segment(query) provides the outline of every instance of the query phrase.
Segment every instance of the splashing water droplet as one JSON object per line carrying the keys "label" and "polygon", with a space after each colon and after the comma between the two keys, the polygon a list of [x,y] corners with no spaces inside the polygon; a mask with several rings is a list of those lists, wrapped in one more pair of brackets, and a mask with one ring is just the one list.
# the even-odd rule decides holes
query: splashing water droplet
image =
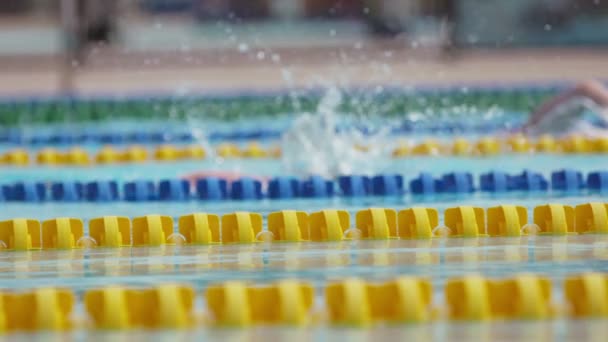
{"label": "splashing water droplet", "polygon": [[536,235],[540,232],[540,228],[538,225],[534,224],[525,224],[521,229],[521,233],[523,234],[532,235]]}
{"label": "splashing water droplet", "polygon": [[[388,126],[380,126],[377,130],[364,132],[359,130],[360,123],[347,121],[338,110],[344,101],[341,91],[335,87],[330,87],[322,98],[318,105],[316,113],[305,113],[299,116],[282,136],[282,161],[287,171],[297,174],[309,175],[313,174],[328,177],[334,177],[339,175],[352,174],[356,172],[365,174],[375,172],[380,168],[382,163],[383,148],[386,144],[385,139],[389,131]],[[354,148],[354,146],[360,144],[370,147],[364,150]]]}
{"label": "splashing water droplet", "polygon": [[249,48],[248,44],[244,43],[240,43],[238,46],[238,51],[242,53],[248,52]]}
{"label": "splashing water droplet", "polygon": [[3,250],[8,248],[7,244],[2,240],[0,240],[0,250]]}
{"label": "splashing water droplet", "polygon": [[345,239],[357,240],[361,239],[362,235],[362,233],[360,229],[354,228],[350,228],[346,230],[345,230],[343,235]]}
{"label": "splashing water droplet", "polygon": [[256,236],[256,240],[262,242],[270,242],[274,241],[274,235],[272,232],[268,231],[260,231]]}
{"label": "splashing water droplet", "polygon": [[446,237],[452,234],[452,230],[449,227],[445,226],[436,226],[432,231],[433,236],[440,237]]}
{"label": "splashing water droplet", "polygon": [[186,239],[185,236],[179,233],[173,233],[167,237],[167,242],[168,244],[179,245],[177,246],[182,245],[186,243]]}
{"label": "splashing water droplet", "polygon": [[94,238],[87,236],[83,236],[76,241],[76,245],[81,248],[93,248],[98,246],[98,244]]}

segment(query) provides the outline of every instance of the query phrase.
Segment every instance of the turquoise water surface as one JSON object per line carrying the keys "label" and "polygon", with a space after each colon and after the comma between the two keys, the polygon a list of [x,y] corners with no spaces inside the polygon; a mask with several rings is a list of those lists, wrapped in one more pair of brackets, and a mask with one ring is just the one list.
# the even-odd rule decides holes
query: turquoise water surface
{"label": "turquoise water surface", "polygon": [[[0,288],[11,290],[44,286],[71,287],[79,296],[87,289],[112,284],[148,286],[168,281],[191,283],[199,293],[209,284],[227,280],[244,280],[261,283],[287,278],[296,278],[311,281],[317,289],[329,280],[352,276],[373,280],[388,279],[400,274],[428,277],[434,284],[436,301],[441,302],[443,287],[447,278],[467,274],[481,274],[492,277],[502,277],[524,272],[532,272],[548,276],[558,285],[568,275],[585,271],[608,272],[608,237],[595,235],[533,236],[517,238],[438,238],[430,240],[349,241],[325,243],[260,243],[249,245],[138,247],[113,249],[103,248],[47,251],[5,252],[0,254]],[[247,201],[215,201],[76,203],[49,202],[39,203],[3,202],[0,219],[27,217],[41,220],[69,216],[88,219],[105,215],[139,216],[149,214],[161,214],[176,217],[194,212],[224,214],[236,211],[253,211],[264,215],[287,208],[310,212],[330,208],[347,209],[353,218],[355,211],[370,207],[387,207],[399,210],[413,206],[429,206],[441,211],[452,206],[467,205],[487,207],[503,204],[521,205],[528,208],[530,220],[534,206],[552,202],[572,205],[594,201],[606,201],[606,195],[587,193],[568,194],[550,191],[542,194],[517,192],[502,194],[481,193],[419,197],[410,194],[394,197],[378,197]],[[238,332],[200,329],[175,334],[155,333],[157,339],[193,338],[210,339],[258,339],[262,337],[332,340],[336,338],[363,339],[392,338],[438,340],[455,336],[467,340],[562,339],[608,333],[606,326],[592,321],[558,321],[547,322],[518,322],[483,324],[462,324],[440,323],[400,329],[389,327],[352,331],[319,327],[310,330],[261,328]],[[3,184],[19,181],[69,181],[116,180],[122,182],[138,179],[156,180],[180,177],[200,170],[228,170],[256,176],[286,176],[281,160],[251,159],[225,160],[210,158],[205,160],[168,163],[156,162],[87,167],[1,167],[0,178]],[[421,172],[430,172],[436,176],[455,171],[472,172],[476,182],[480,174],[493,170],[516,174],[526,169],[539,172],[549,179],[551,172],[566,168],[586,172],[608,169],[608,159],[605,155],[505,154],[491,157],[410,157],[403,159],[382,158],[375,161],[374,174],[395,173],[403,175],[407,183]],[[147,332],[97,333],[100,338],[151,338]],[[65,336],[84,339],[84,332],[76,332]],[[558,300],[563,296],[558,286],[555,295]],[[197,307],[204,306],[199,298]],[[87,146],[93,151],[99,146]],[[79,305],[76,312],[84,312]]]}

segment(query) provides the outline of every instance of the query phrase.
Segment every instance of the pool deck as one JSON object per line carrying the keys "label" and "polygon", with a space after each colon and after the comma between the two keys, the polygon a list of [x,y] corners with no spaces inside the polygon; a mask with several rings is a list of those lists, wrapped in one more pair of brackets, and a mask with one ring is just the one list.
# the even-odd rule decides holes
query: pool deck
{"label": "pool deck", "polygon": [[376,42],[354,47],[277,48],[263,51],[263,59],[259,59],[258,52],[243,54],[231,49],[196,50],[187,53],[153,52],[123,52],[109,49],[96,51],[84,65],[72,67],[72,80],[68,82],[61,76],[62,64],[59,56],[0,56],[0,95],[32,94],[56,94],[61,92],[62,84],[71,83],[75,93],[131,93],[154,92],[185,93],[196,91],[272,90],[299,87],[336,85],[343,86],[382,85],[448,85],[462,83],[496,84],[498,79],[502,83],[533,82],[577,81],[591,78],[608,79],[608,50],[578,49],[524,49],[464,51],[449,59],[432,49],[410,49],[394,42]]}

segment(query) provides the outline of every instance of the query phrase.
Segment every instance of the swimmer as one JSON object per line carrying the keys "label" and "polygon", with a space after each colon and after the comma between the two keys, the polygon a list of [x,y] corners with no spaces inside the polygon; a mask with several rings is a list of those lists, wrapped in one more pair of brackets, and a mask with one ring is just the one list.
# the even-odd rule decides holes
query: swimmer
{"label": "swimmer", "polygon": [[560,135],[564,135],[572,133],[578,133],[594,137],[608,135],[608,90],[604,85],[599,82],[590,80],[583,82],[540,105],[530,116],[527,122],[521,129],[523,133],[531,135],[549,134]]}
{"label": "swimmer", "polygon": [[[286,164],[291,167],[288,171],[293,173],[314,174],[330,177],[362,171],[362,165],[357,165],[357,161],[364,165],[376,164],[378,160],[373,160],[374,153],[364,153],[352,148],[353,136],[336,135],[333,110],[340,101],[340,97],[330,90],[328,100],[321,103],[318,115],[306,114],[302,115],[296,120],[291,128],[283,134],[283,147],[289,159]],[[608,88],[596,81],[584,81],[540,105],[530,116],[527,122],[517,131],[529,135],[539,135],[543,134],[562,135],[577,133],[592,137],[608,136]],[[193,183],[197,179],[208,177],[223,178],[230,182],[248,175],[229,171],[204,171],[184,176]],[[268,180],[256,178],[263,182]]]}
{"label": "swimmer", "polygon": [[244,177],[252,178],[260,181],[265,183],[268,179],[265,177],[253,176],[249,176],[239,172],[226,170],[208,170],[206,171],[199,171],[185,175],[183,179],[187,180],[193,184],[196,183],[197,180],[207,178],[218,178],[226,180],[228,182],[232,182]]}

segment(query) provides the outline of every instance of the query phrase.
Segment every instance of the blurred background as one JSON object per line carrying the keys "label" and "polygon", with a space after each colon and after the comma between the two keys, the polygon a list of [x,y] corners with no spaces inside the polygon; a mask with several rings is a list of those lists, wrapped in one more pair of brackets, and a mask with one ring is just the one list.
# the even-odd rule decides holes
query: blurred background
{"label": "blurred background", "polygon": [[193,0],[2,0],[0,4],[0,94],[41,94],[110,93],[220,91],[239,89],[263,90],[326,85],[416,84],[441,85],[462,82],[489,82],[571,80],[608,77],[608,1],[602,0]]}

